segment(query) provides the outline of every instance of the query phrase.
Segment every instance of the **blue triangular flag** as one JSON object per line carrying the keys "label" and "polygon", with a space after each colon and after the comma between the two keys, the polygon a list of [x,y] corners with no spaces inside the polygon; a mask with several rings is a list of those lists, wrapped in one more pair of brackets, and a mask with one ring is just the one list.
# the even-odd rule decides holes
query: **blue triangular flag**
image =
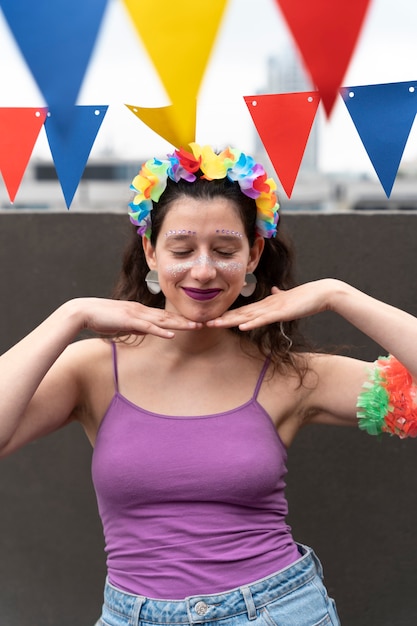
{"label": "blue triangular flag", "polygon": [[417,81],[404,82],[350,87],[345,87],[341,90],[341,94],[357,131],[388,198],[391,193],[407,141],[413,124],[417,109]]}
{"label": "blue triangular flag", "polygon": [[85,168],[90,152],[107,110],[109,106],[74,106],[73,121],[68,132],[64,136],[61,132],[60,124],[55,122],[58,116],[54,109],[49,112],[45,122],[45,129],[56,171],[65,199],[68,210]]}
{"label": "blue triangular flag", "polygon": [[62,127],[66,127],[75,104],[99,30],[108,0],[17,0],[0,0],[1,8],[23,56],[49,108],[56,108],[56,114],[61,116],[60,122]]}

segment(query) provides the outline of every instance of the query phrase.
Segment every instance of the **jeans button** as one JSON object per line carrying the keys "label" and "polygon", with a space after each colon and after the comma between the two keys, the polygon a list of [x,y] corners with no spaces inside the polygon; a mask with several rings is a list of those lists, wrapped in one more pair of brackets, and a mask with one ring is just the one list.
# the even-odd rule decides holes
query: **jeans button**
{"label": "jeans button", "polygon": [[208,606],[205,602],[201,601],[199,601],[195,606],[194,608],[196,613],[200,616],[202,616],[206,614],[209,607]]}

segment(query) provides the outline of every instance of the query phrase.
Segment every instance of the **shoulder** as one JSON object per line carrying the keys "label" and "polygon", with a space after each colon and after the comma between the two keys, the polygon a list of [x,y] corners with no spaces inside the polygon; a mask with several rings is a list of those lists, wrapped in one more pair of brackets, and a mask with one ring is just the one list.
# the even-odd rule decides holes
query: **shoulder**
{"label": "shoulder", "polygon": [[100,338],[93,338],[91,339],[82,339],[73,343],[68,346],[59,358],[56,364],[56,369],[75,381],[80,391],[81,402],[84,403],[84,398],[89,395],[89,388],[93,385],[100,385],[100,381],[103,381],[103,386],[111,382],[113,369],[112,364],[112,351],[111,342]]}
{"label": "shoulder", "polygon": [[81,339],[73,343],[68,346],[67,351],[71,354],[70,358],[83,360],[84,359],[90,359],[99,356],[107,356],[111,354],[112,348],[112,341],[102,338],[95,338]]}
{"label": "shoulder", "polygon": [[68,370],[72,370],[82,376],[83,372],[100,366],[104,361],[111,360],[111,342],[100,338],[92,338],[90,339],[82,339],[71,344],[66,348],[57,361],[57,366]]}
{"label": "shoulder", "polygon": [[82,339],[70,345],[65,351],[61,357],[67,362],[68,366],[73,368],[77,372],[79,380],[88,379],[103,374],[103,370],[111,373],[112,369],[112,341],[100,338],[93,338],[91,339]]}
{"label": "shoulder", "polygon": [[73,377],[76,379],[79,390],[79,408],[77,412],[76,419],[83,425],[87,435],[93,444],[96,432],[103,416],[109,405],[115,392],[115,384],[112,354],[112,341],[99,338],[92,339],[83,339],[70,345],[62,356],[67,368],[71,369]]}

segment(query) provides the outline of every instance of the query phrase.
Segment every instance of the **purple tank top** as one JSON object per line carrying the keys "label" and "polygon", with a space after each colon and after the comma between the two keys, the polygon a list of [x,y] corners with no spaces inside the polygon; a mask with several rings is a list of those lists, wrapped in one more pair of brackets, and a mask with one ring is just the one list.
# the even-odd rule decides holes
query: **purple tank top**
{"label": "purple tank top", "polygon": [[273,573],[299,559],[299,554],[286,521],[287,505],[285,496],[286,450],[268,415],[256,399],[269,362],[264,364],[251,400],[236,408],[219,414],[191,417],[161,415],[140,408],[121,395],[118,389],[116,350],[113,345],[115,381],[115,394],[100,426],[93,455],[92,474],[104,531],[109,581],[114,585],[128,592],[160,599],[179,599],[192,595],[216,593],[237,587]]}

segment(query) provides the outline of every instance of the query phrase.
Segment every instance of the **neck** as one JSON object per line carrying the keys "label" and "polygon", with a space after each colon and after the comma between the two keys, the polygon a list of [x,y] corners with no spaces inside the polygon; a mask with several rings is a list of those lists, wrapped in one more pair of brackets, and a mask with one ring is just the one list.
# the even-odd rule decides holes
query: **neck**
{"label": "neck", "polygon": [[200,329],[189,331],[176,331],[174,339],[164,339],[157,337],[148,335],[146,338],[147,343],[153,343],[158,346],[158,349],[163,349],[166,353],[186,355],[202,355],[217,352],[220,348],[223,352],[229,344],[233,344],[240,339],[232,332],[226,329],[216,329],[204,327]]}

